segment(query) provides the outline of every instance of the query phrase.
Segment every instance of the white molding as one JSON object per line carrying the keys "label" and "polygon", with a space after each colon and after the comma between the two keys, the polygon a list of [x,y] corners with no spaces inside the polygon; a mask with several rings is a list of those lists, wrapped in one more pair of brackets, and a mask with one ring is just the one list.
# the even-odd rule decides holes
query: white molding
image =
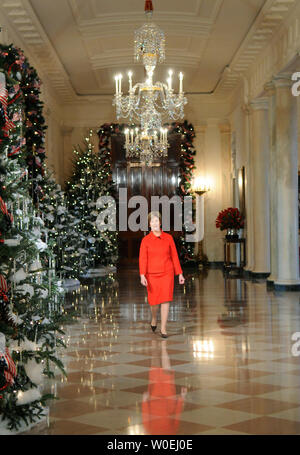
{"label": "white molding", "polygon": [[263,98],[258,98],[251,101],[250,104],[251,109],[254,111],[268,110],[269,108],[269,99],[266,97],[261,97]]}
{"label": "white molding", "polygon": [[[92,66],[95,70],[106,68],[118,68],[128,66],[128,62],[132,56],[132,49],[126,49],[120,55],[119,51],[112,52],[112,51],[106,53],[106,52],[90,57],[90,61]],[[203,45],[201,50],[201,54],[193,54],[189,53],[187,49],[183,51],[183,55],[178,55],[178,51],[175,49],[168,48],[167,62],[168,66],[172,65],[174,66],[198,68],[201,60],[203,50],[205,49],[205,45]],[[136,67],[137,65],[134,61],[131,66]]]}
{"label": "white molding", "polygon": [[15,0],[12,2],[5,1],[1,6],[1,10],[6,18],[6,25],[11,32],[10,35],[17,38],[13,41],[18,43],[21,48],[25,51],[26,55],[31,62],[35,61],[35,66],[43,79],[48,79],[52,87],[57,93],[57,98],[66,101],[73,101],[76,95],[73,89],[69,78],[53,47],[28,0]]}
{"label": "white molding", "polygon": [[[291,11],[295,9],[295,5],[298,6],[296,0],[267,0],[264,6],[255,21],[240,47],[230,66],[230,70],[225,75],[223,80],[218,89],[218,93],[231,90],[233,86],[234,88],[236,75],[240,76],[244,75],[248,76],[249,72],[267,72],[273,64],[274,58],[273,52],[266,53],[264,49],[269,48],[271,43],[278,37],[278,33],[287,19],[287,15],[292,14]],[[264,55],[262,64],[263,68],[257,68],[257,63],[261,58],[262,53]],[[261,79],[261,75],[256,74],[256,82],[253,82],[257,85],[259,79]],[[255,96],[259,96],[256,92]],[[253,98],[255,93],[252,93]],[[263,85],[260,81],[261,86]]]}
{"label": "white molding", "polygon": [[293,84],[294,83],[291,78],[292,74],[293,73],[289,72],[287,73],[282,73],[278,75],[274,76],[271,82],[274,84],[274,87],[279,88],[285,87],[290,88]]}
{"label": "white molding", "polygon": [[[50,108],[52,113],[62,122],[63,116],[61,107],[59,104],[57,94],[53,88],[52,82],[49,79],[43,68],[41,67],[41,63],[31,51],[31,46],[28,46],[20,37],[16,32],[16,28],[11,25],[10,20],[9,22],[4,14],[2,9],[0,12],[0,24],[3,29],[2,33],[4,34],[4,40],[0,41],[7,45],[12,44],[17,47],[21,48],[24,52],[31,66],[33,66],[37,71],[38,75],[42,82],[41,91],[41,101],[43,101],[46,106]],[[18,21],[20,18],[18,15]]]}
{"label": "white molding", "polygon": [[300,2],[297,6],[297,11],[294,11],[288,19],[282,26],[275,38],[263,52],[249,75],[251,97],[255,97],[259,95],[266,83],[273,79],[274,75],[278,74],[286,68],[290,63],[294,62],[294,66],[296,69],[299,48],[300,50],[300,35],[299,31],[300,9]]}
{"label": "white molding", "polygon": [[[77,25],[78,29],[84,37],[89,38],[114,36],[128,33],[128,30],[135,30],[138,24],[142,25],[145,21],[145,17],[142,7],[140,12],[131,12],[129,16],[122,13],[106,14],[97,15],[96,9],[91,2],[94,17],[91,19],[82,19],[78,7],[76,0],[68,0],[71,9]],[[201,6],[199,1],[195,11],[189,12],[160,11],[158,19],[153,15],[153,21],[168,33],[174,33],[174,24],[177,35],[183,35],[187,34],[188,36],[192,33],[196,36],[208,36],[222,5],[225,0],[210,0],[210,2],[214,1],[214,5],[210,18],[203,18],[197,17]]]}
{"label": "white molding", "polygon": [[[128,30],[132,30],[132,35],[137,26],[138,21],[134,19],[134,15],[127,19],[120,16],[119,20],[114,16],[107,16],[107,18],[95,19],[89,21],[85,21],[82,23],[77,25],[81,35],[85,38],[107,38],[110,36],[114,36],[128,34]],[[170,17],[168,14],[165,19],[156,22],[164,31],[168,35],[174,34],[174,27],[176,30],[176,36],[190,36],[192,32],[194,37],[209,37],[210,32],[213,25],[212,21],[204,20],[195,20],[193,21],[189,18],[179,15]]]}

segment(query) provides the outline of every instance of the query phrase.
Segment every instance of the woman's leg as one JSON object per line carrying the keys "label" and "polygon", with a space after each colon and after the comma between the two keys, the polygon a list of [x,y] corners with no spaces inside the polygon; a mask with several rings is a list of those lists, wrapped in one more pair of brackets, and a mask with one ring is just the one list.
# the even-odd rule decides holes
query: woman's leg
{"label": "woman's leg", "polygon": [[161,331],[164,335],[165,334],[167,333],[166,328],[167,321],[168,317],[169,309],[169,302],[164,302],[166,303],[161,303]]}
{"label": "woman's leg", "polygon": [[152,338],[151,347],[151,368],[162,368],[160,356],[161,352],[160,346],[161,342],[159,343],[157,339],[157,338],[153,339]]}
{"label": "woman's leg", "polygon": [[157,324],[157,317],[158,305],[152,305],[151,308],[152,317],[151,324],[152,326],[156,326]]}

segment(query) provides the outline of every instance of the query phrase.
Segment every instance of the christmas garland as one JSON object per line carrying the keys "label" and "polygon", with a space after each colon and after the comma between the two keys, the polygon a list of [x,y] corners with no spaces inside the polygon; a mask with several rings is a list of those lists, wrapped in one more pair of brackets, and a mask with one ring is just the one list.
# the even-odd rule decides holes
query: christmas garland
{"label": "christmas garland", "polygon": [[21,49],[10,45],[0,45],[0,68],[4,69],[8,76],[17,82],[10,88],[15,91],[8,104],[13,104],[20,96],[24,103],[24,109],[23,114],[16,112],[15,116],[11,121],[18,120],[20,115],[24,115],[23,123],[25,128],[19,144],[15,144],[10,152],[9,156],[15,155],[21,152],[23,145],[25,153],[24,158],[27,164],[28,170],[28,177],[32,182],[32,186],[31,190],[34,202],[37,202],[41,191],[38,181],[44,174],[43,164],[45,159],[45,132],[47,128],[45,125],[45,120],[42,114],[43,104],[40,100],[40,92],[41,82],[35,69],[32,67]]}
{"label": "christmas garland", "polygon": [[[191,196],[194,202],[195,196],[192,191],[192,183],[193,173],[196,168],[194,160],[194,156],[197,154],[193,144],[195,137],[194,126],[186,120],[182,123],[176,122],[169,127],[169,134],[176,133],[181,135],[181,153],[179,166],[180,170],[180,182],[176,192],[182,199],[187,196]],[[196,256],[194,252],[194,243],[188,242],[185,241],[186,228],[183,225],[183,231],[179,239],[179,256],[184,265],[192,265],[196,264]],[[195,206],[193,203],[191,213],[187,213],[194,224],[195,222]]]}
{"label": "christmas garland", "polygon": [[[170,125],[168,124],[163,126],[168,128],[170,134],[176,133],[181,135],[181,154],[179,166],[180,174],[180,182],[176,192],[182,199],[186,196],[190,196],[194,199],[195,197],[192,193],[192,183],[193,173],[196,168],[194,161],[194,157],[196,153],[193,143],[195,136],[194,127],[186,119],[183,123],[175,122]],[[127,126],[127,125],[115,123],[105,123],[100,127],[98,132],[99,140],[99,151],[104,154],[104,159],[107,160],[110,177],[112,175],[111,162],[111,155],[109,142],[112,134],[122,133]],[[179,239],[180,249],[179,254],[180,258],[184,264],[194,264],[196,261],[196,257],[194,251],[194,243],[186,242],[185,239],[185,227],[183,227],[183,232]],[[193,204],[192,212],[190,215],[194,223],[195,221],[195,209]]]}

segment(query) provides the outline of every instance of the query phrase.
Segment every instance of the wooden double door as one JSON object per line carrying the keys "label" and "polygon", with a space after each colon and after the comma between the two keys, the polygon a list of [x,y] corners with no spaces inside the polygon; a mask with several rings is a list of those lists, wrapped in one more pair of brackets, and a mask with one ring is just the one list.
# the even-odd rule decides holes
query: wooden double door
{"label": "wooden double door", "polygon": [[[129,228],[124,231],[119,229],[119,211],[122,210],[127,213],[127,219],[136,208],[128,208],[129,199],[134,196],[143,196],[147,201],[149,213],[151,209],[151,197],[156,196],[160,197],[165,195],[171,198],[177,194],[177,189],[179,184],[180,172],[179,168],[181,147],[181,134],[175,134],[169,135],[168,139],[170,146],[168,152],[168,157],[164,162],[157,160],[151,165],[144,165],[137,161],[128,162],[124,145],[124,135],[120,134],[115,134],[111,136],[111,148],[112,160],[113,180],[116,184],[117,216],[117,226],[119,230],[119,264],[129,266],[137,266],[139,253],[140,243],[144,235],[150,231],[141,231],[133,232]],[[170,232],[175,238],[181,233],[174,230],[174,210],[171,206],[170,215]],[[127,199],[118,199],[119,191],[122,188],[127,190]]]}

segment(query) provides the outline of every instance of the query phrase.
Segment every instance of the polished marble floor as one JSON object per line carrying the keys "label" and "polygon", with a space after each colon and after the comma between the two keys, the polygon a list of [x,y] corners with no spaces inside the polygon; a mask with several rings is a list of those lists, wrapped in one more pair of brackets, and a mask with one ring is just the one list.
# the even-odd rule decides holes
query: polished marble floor
{"label": "polished marble floor", "polygon": [[67,306],[76,308],[80,314],[77,324],[64,326],[67,349],[60,350],[60,357],[64,363],[68,374],[67,379],[57,371],[55,380],[51,380],[48,386],[59,399],[51,402],[48,419],[31,430],[27,434],[64,435],[256,435],[264,434],[287,435],[300,435],[300,355],[300,343],[291,337],[298,331],[300,341],[300,292],[277,292],[267,289],[265,281],[224,276],[221,269],[191,272],[185,270],[186,284],[182,286],[175,282],[174,301],[170,308],[168,330],[169,338],[164,340],[150,329],[150,313],[145,290],[140,284],[137,269],[127,269],[104,278],[94,279],[67,293]]}

